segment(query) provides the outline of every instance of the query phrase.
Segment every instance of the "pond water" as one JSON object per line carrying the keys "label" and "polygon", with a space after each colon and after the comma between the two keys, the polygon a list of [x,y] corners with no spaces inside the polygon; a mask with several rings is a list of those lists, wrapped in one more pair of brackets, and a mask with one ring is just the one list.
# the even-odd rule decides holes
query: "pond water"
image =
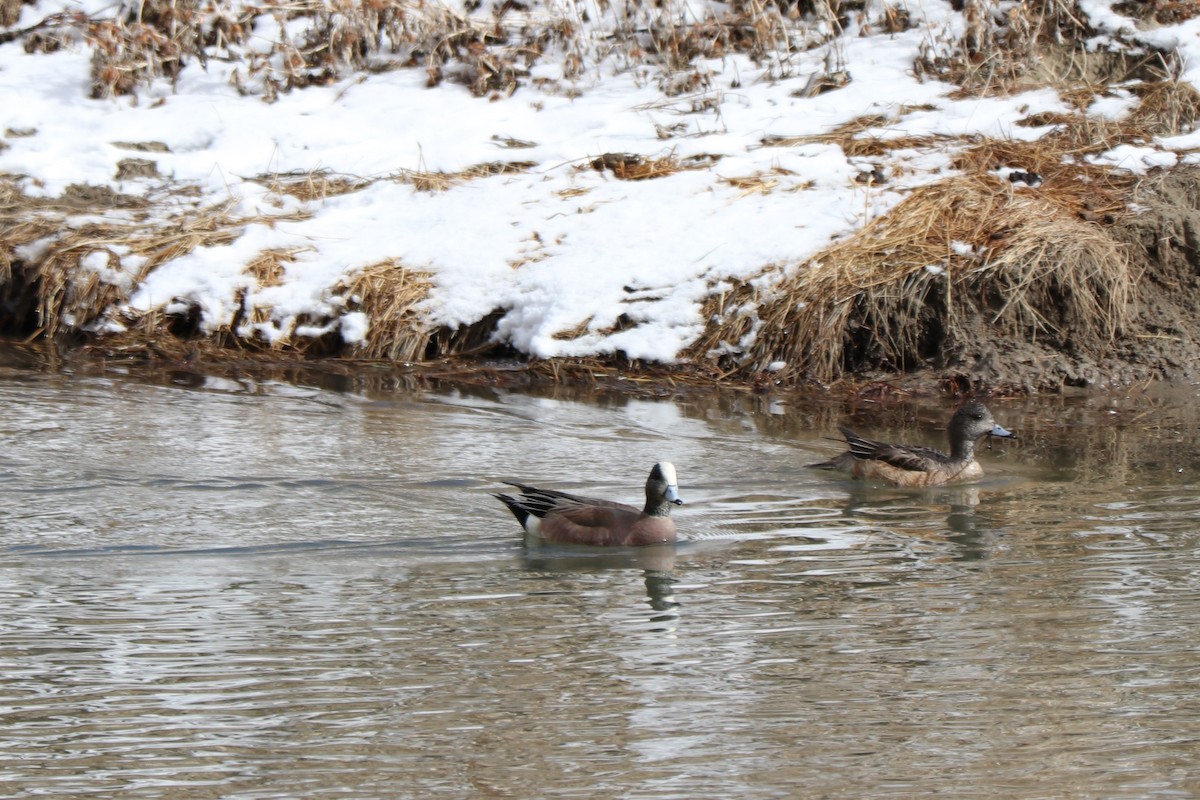
{"label": "pond water", "polygon": [[[50,367],[11,354],[0,362],[0,796],[142,798],[498,798],[1089,797],[1192,797],[1200,795],[1200,496],[1195,390],[989,402],[999,422],[1023,437],[980,453],[989,476],[971,487],[921,491],[863,487],[802,465],[831,455],[838,423],[870,435],[940,445],[949,403],[933,400],[846,405],[797,395],[706,394],[660,399],[560,389],[524,393],[476,387],[420,387],[356,377],[320,382]],[[673,547],[603,553],[526,547],[509,512],[489,495],[507,478],[634,502],[654,461],[675,462],[685,505],[675,513],[685,541]]]}

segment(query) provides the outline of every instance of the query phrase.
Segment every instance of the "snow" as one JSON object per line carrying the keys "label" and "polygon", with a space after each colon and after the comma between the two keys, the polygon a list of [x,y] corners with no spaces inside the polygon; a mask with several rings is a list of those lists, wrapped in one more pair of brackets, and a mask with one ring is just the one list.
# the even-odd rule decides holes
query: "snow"
{"label": "snow", "polygon": [[[5,98],[6,149],[0,150],[0,172],[24,176],[20,184],[29,195],[58,196],[71,184],[107,185],[127,195],[150,193],[160,179],[116,180],[117,161],[132,157],[154,160],[161,175],[197,187],[211,204],[232,201],[238,213],[269,218],[247,226],[232,243],[195,249],[137,278],[145,260],[126,253],[93,252],[81,265],[129,293],[96,328],[117,331],[128,314],[198,307],[203,331],[231,324],[242,304],[267,310],[267,320],[241,332],[270,340],[338,331],[348,344],[364,342],[371,322],[332,291],[358,270],[389,260],[428,274],[434,286],[422,309],[431,325],[463,326],[501,310],[496,336],[535,357],[624,354],[671,363],[702,332],[704,298],[737,280],[773,281],[765,268],[794,269],[897,205],[911,189],[948,176],[957,144],[895,150],[879,158],[850,158],[834,143],[763,146],[764,137],[816,136],[868,114],[887,120],[868,134],[874,138],[929,136],[1036,139],[1054,128],[1018,125],[1034,113],[1071,113],[1071,106],[1049,88],[1008,96],[961,99],[952,86],[913,73],[921,47],[942,47],[965,23],[943,0],[906,5],[916,25],[903,33],[862,35],[850,30],[832,45],[757,64],[738,54],[693,65],[709,84],[675,97],[660,91],[658,67],[620,68],[619,59],[596,57],[572,83],[553,59],[544,59],[531,74],[552,81],[543,88],[526,78],[514,93],[489,101],[448,80],[430,89],[423,68],[354,75],[333,83],[283,93],[271,104],[230,84],[236,61],[189,62],[173,87],[160,83],[140,88],[137,98],[89,99],[91,50],[82,43],[48,54],[26,54],[19,41],[0,46],[0,92]],[[1200,85],[1200,19],[1144,31],[1104,0],[1081,0],[1080,7],[1110,47],[1116,38],[1179,49],[1185,54],[1184,79]],[[629,182],[589,167],[590,161],[610,151],[659,158],[719,157],[714,166]],[[375,180],[362,190],[307,202],[273,192],[255,176],[319,171]],[[1140,173],[1179,162],[1173,149],[1195,148],[1200,132],[1162,141],[1121,145],[1093,161]],[[483,163],[533,161],[532,170],[459,181],[443,191],[424,191],[400,178],[410,172],[459,172]],[[59,11],[113,12],[98,0],[43,0],[22,10],[22,27]],[[263,286],[244,266],[269,249],[291,253],[281,282]],[[796,95],[833,57],[852,77],[844,87],[808,98]],[[1094,103],[1090,113],[1117,120],[1135,106],[1136,97],[1119,91]],[[700,0],[688,0],[686,14],[701,20],[722,8]],[[121,143],[162,142],[167,152],[131,151]],[[859,179],[875,170],[889,178],[883,185]],[[744,182],[755,176],[772,185],[764,189]],[[504,147],[512,139],[533,144],[523,149]],[[277,34],[268,27],[255,33],[265,40]]]}
{"label": "snow", "polygon": [[1139,175],[1147,174],[1150,170],[1158,168],[1168,168],[1176,165],[1179,159],[1176,153],[1161,151],[1153,147],[1122,144],[1116,147],[1099,157],[1088,159],[1094,163],[1108,165]]}

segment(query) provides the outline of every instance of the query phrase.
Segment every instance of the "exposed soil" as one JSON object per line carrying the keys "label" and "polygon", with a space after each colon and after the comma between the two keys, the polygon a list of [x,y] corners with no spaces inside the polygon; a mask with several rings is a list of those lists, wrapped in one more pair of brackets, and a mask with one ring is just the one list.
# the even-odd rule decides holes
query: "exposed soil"
{"label": "exposed soil", "polygon": [[[1038,315],[1055,322],[1054,331],[1036,334],[1009,332],[993,321],[988,305],[972,306],[969,313],[958,312],[947,326],[944,299],[931,295],[915,299],[924,330],[918,356],[902,367],[846,344],[845,376],[833,383],[816,384],[803,375],[733,369],[703,358],[676,365],[657,365],[618,358],[529,361],[503,344],[489,343],[494,317],[452,333],[470,346],[438,347],[449,334],[432,333],[423,363],[400,363],[388,358],[365,359],[346,349],[270,350],[232,337],[201,338],[187,328],[135,331],[116,337],[62,339],[38,321],[36,282],[20,283],[20,263],[10,262],[13,271],[0,291],[4,316],[0,332],[22,339],[51,337],[73,349],[73,356],[148,362],[194,374],[266,368],[295,368],[349,374],[364,367],[383,373],[499,385],[575,383],[655,395],[719,386],[751,391],[817,387],[839,393],[955,394],[1059,392],[1070,387],[1103,390],[1137,385],[1156,380],[1183,383],[1200,380],[1200,169],[1183,168],[1144,180],[1135,193],[1139,212],[1102,228],[1125,251],[1132,269],[1133,289],[1123,328],[1114,335],[1097,335],[1101,322],[1067,314],[1071,301],[1062,288],[1042,293]],[[89,205],[85,190],[78,187],[69,200]]]}
{"label": "exposed soil", "polygon": [[1086,337],[1087,331],[1069,331],[1057,342],[997,338],[980,317],[965,322],[955,353],[943,353],[945,368],[921,370],[905,376],[898,382],[914,390],[954,387],[958,390],[983,389],[994,391],[1052,391],[1066,387],[1116,388],[1158,379],[1174,382],[1190,382],[1200,378],[1200,172],[1189,168],[1148,180],[1139,189],[1138,204],[1146,209],[1109,229],[1116,240],[1126,247],[1137,278],[1127,328],[1106,347],[1094,348],[1075,346]]}
{"label": "exposed soil", "polygon": [[[265,319],[270,309],[247,306],[223,329],[204,334],[198,307],[121,320],[128,332],[103,336],[83,333],[120,299],[123,290],[78,267],[81,253],[106,249],[142,257],[146,273],[198,246],[234,240],[252,220],[235,217],[232,204],[209,205],[157,173],[156,161],[132,155],[117,162],[116,180],[150,180],[173,202],[171,214],[155,213],[154,200],[78,184],[56,199],[26,197],[14,176],[0,175],[0,336],[73,348],[73,355],[146,361],[185,373],[267,367],[362,370],[492,383],[588,383],[657,394],[713,385],[760,392],[781,387],[908,393],[1058,392],[1070,387],[1105,389],[1163,380],[1182,383],[1200,379],[1200,168],[1182,167],[1140,182],[1088,159],[1117,145],[1193,131],[1200,120],[1200,93],[1177,76],[1176,54],[1137,47],[1085,48],[1092,31],[1071,3],[1019,4],[1003,15],[978,14],[982,6],[955,2],[969,23],[963,37],[930,49],[913,66],[921,74],[958,83],[962,96],[1006,95],[1032,87],[1053,86],[1077,111],[1030,116],[1016,124],[1057,127],[1037,141],[964,142],[952,167],[963,178],[913,190],[899,212],[873,223],[872,232],[820,253],[825,272],[795,264],[765,265],[763,274],[710,301],[708,328],[677,365],[655,365],[621,358],[530,361],[493,338],[503,307],[464,327],[432,329],[419,310],[432,280],[396,260],[366,266],[333,291],[372,322],[366,345],[348,345],[334,326],[322,337],[257,340],[240,323]],[[453,79],[494,100],[532,82],[530,68],[547,53],[575,52],[577,31],[550,21],[518,32],[512,20],[481,21],[434,6],[370,2],[342,10],[317,1],[290,8],[298,33],[270,44],[269,59],[283,70],[244,69],[234,75],[239,90],[265,99],[368,70],[423,67],[430,85]],[[216,54],[253,64],[263,57],[253,19],[270,8],[181,6],[156,0],[115,16],[52,15],[26,29],[0,33],[0,43],[23,38],[30,53],[56,49],[84,32],[93,46],[93,96],[128,95]],[[757,59],[785,44],[783,14],[804,27],[841,28],[867,6],[853,0],[837,3],[731,4],[732,17],[695,26],[666,25],[661,3],[633,3],[611,34],[613,47],[627,47],[630,63],[661,54],[666,97],[694,89],[693,59],[741,51]],[[854,158],[883,158],[891,149],[931,145],[919,137],[881,137],[889,118],[871,113],[818,137],[762,141],[763,147],[832,143]],[[317,171],[253,179],[305,203],[362,189],[376,180]],[[642,180],[715,165],[716,156],[693,161],[609,152],[590,164],[620,180]],[[404,171],[390,177],[422,191],[438,191],[477,177],[535,169],[535,161],[480,164],[453,175]],[[1147,23],[1174,24],[1200,14],[1197,2],[1127,0],[1116,8]],[[1137,108],[1119,123],[1086,116],[1095,97],[1114,83],[1138,98]],[[257,286],[276,282],[295,253],[271,250],[245,268]],[[1031,179],[1020,203],[994,173],[1002,165],[1019,165]],[[803,91],[822,92],[843,86],[848,72],[830,67]],[[29,0],[0,0],[0,28],[15,25]],[[913,25],[906,12],[892,10],[876,23],[898,32]],[[168,150],[164,142],[113,142],[133,154]],[[36,135],[35,129],[8,129],[5,138]],[[868,182],[887,178],[878,167],[861,175]],[[333,320],[304,318],[299,323],[319,327]],[[1131,191],[1140,213],[1125,214]]]}

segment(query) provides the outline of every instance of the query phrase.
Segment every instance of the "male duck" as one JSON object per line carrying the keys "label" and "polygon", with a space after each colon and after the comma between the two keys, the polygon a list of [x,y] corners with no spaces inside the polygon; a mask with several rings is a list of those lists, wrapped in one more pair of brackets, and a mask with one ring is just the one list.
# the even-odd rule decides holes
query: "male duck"
{"label": "male duck", "polygon": [[495,497],[505,503],[529,535],[550,543],[607,546],[639,546],[671,542],[676,539],[676,526],[670,515],[670,504],[680,505],[675,467],[670,462],[659,462],[651,470],[645,486],[646,503],[642,510],[621,503],[581,497],[553,490],[541,489],[519,483],[505,482],[521,491],[517,497],[496,493]]}
{"label": "male duck", "polygon": [[950,447],[949,455],[933,448],[885,443],[862,438],[846,427],[839,428],[850,449],[830,460],[809,465],[814,468],[845,471],[856,478],[881,479],[898,486],[933,486],[974,479],[984,475],[983,469],[975,458],[975,442],[985,435],[1016,439],[1016,435],[997,424],[988,408],[978,401],[968,401],[951,416],[948,428]]}

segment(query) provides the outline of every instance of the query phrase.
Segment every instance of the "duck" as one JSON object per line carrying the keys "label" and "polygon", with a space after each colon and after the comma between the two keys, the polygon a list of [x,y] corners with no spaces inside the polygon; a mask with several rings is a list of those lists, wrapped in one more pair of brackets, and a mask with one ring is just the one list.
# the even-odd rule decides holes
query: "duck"
{"label": "duck", "polygon": [[497,492],[493,495],[508,507],[529,536],[547,543],[613,547],[634,547],[674,542],[676,538],[676,524],[670,516],[671,505],[683,505],[683,500],[679,496],[676,469],[672,463],[664,461],[655,464],[648,476],[645,487],[645,505],[641,509],[618,502],[582,497],[550,489],[544,489],[516,482],[504,482],[520,491],[516,496]]}
{"label": "duck", "polygon": [[859,436],[846,426],[839,428],[850,450],[828,460],[808,465],[812,468],[842,471],[860,479],[881,479],[895,486],[910,487],[936,486],[977,479],[985,474],[975,455],[976,442],[984,435],[1016,439],[1015,434],[996,423],[991,412],[981,401],[973,400],[965,403],[954,412],[948,424],[949,454],[932,448],[875,441]]}

